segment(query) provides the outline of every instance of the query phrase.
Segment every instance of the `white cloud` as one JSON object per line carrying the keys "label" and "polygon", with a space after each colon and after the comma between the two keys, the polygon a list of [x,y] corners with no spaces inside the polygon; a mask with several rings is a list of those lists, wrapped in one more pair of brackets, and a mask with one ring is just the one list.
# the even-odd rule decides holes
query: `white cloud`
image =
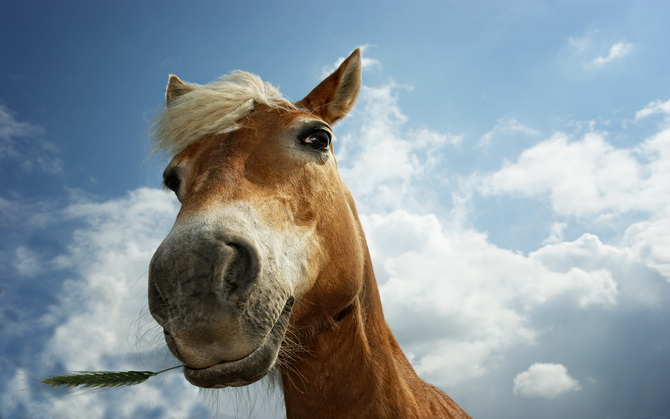
{"label": "white cloud", "polygon": [[670,132],[664,132],[644,142],[638,149],[620,149],[607,142],[603,134],[589,132],[581,140],[571,141],[566,134],[556,134],[521,153],[515,162],[506,162],[500,170],[481,179],[480,191],[485,195],[496,195],[511,194],[528,197],[548,197],[555,212],[563,216],[593,216],[638,211],[656,212],[670,204],[670,196],[665,182],[668,177],[668,153],[665,149]]}
{"label": "white cloud", "polygon": [[551,224],[549,238],[545,239],[544,244],[558,243],[564,240],[564,233],[566,228],[568,224],[565,222],[555,222]]}
{"label": "white cloud", "polygon": [[539,132],[520,123],[515,118],[503,118],[498,120],[495,126],[489,131],[482,135],[478,143],[478,147],[487,147],[490,145],[494,138],[503,134],[518,134],[534,136],[539,135]]}
{"label": "white cloud", "polygon": [[568,38],[565,48],[572,54],[583,54],[588,52],[592,48],[594,35],[597,35],[597,32],[591,32],[590,34],[580,37],[576,37],[572,36]]}
{"label": "white cloud", "polygon": [[[605,219],[609,215],[629,214],[630,221],[616,234],[620,239],[616,246],[604,246],[595,235],[586,234],[573,242],[562,242],[562,232],[567,226],[566,221],[553,224],[559,229],[550,236],[549,245],[531,254],[532,258],[540,258],[545,265],[559,262],[566,269],[577,266],[595,269],[599,265],[615,276],[621,292],[630,300],[651,307],[658,305],[664,291],[644,269],[651,269],[670,282],[670,189],[670,129],[665,128],[630,149],[618,148],[607,142],[604,134],[591,133],[576,141],[570,141],[566,135],[558,134],[522,152],[514,162],[508,162],[498,171],[480,178],[480,191],[485,195],[514,195],[532,198],[548,198],[556,214],[563,217],[578,216],[585,220]],[[635,119],[640,120],[654,113],[666,114],[667,102],[655,101],[637,113]]]}
{"label": "white cloud", "polygon": [[[359,210],[363,212],[376,211],[387,211],[399,208],[426,208],[430,205],[427,199],[429,190],[438,195],[448,178],[439,174],[446,171],[445,155],[442,151],[448,148],[457,148],[462,142],[463,136],[438,132],[425,127],[414,129],[406,128],[407,117],[398,106],[398,92],[411,89],[391,82],[380,87],[362,87],[358,104],[352,118],[345,122],[349,128],[339,137],[335,147],[341,175],[350,189],[355,193]],[[421,194],[421,203],[416,200]]]}
{"label": "white cloud", "polygon": [[[341,137],[342,146],[338,154],[338,160],[342,161],[341,172],[344,178],[350,180],[348,186],[367,196],[388,184],[405,182],[420,168],[412,155],[412,144],[402,139],[399,135],[400,127],[406,122],[406,117],[397,105],[397,100],[394,96],[395,85],[390,85],[380,88],[370,88],[363,85],[359,106],[363,105],[363,116],[362,127],[359,132]],[[355,158],[347,153],[358,153]],[[378,151],[384,149],[384,154]]]}
{"label": "white cloud", "polygon": [[39,138],[44,132],[42,128],[36,125],[16,120],[12,112],[0,103],[0,160],[11,160],[18,163],[24,170],[29,171],[37,170],[53,174],[62,173],[62,167],[63,163],[61,159],[57,157],[59,150],[55,145]]}
{"label": "white cloud", "polygon": [[625,247],[629,250],[646,265],[654,269],[658,272],[670,283],[670,217],[655,220],[645,221],[634,224],[627,229],[622,242]]}
{"label": "white cloud", "polygon": [[13,262],[16,270],[22,275],[27,276],[34,276],[42,271],[42,265],[39,256],[34,251],[29,248],[24,246],[21,246],[16,249]]}
{"label": "white cloud", "polygon": [[610,47],[608,55],[604,56],[599,56],[589,63],[589,67],[599,68],[613,61],[622,59],[630,53],[633,49],[633,45],[629,43],[624,42],[620,42],[615,44]]}
{"label": "white cloud", "polygon": [[452,386],[464,380],[475,378],[488,372],[501,354],[510,347],[519,344],[533,344],[539,333],[530,326],[529,319],[534,310],[551,300],[561,297],[574,302],[574,309],[611,307],[616,304],[618,293],[616,282],[604,264],[597,264],[560,270],[550,265],[554,258],[540,258],[536,255],[525,256],[495,246],[482,234],[473,230],[446,229],[434,215],[421,216],[400,211],[385,215],[370,215],[362,217],[377,274],[387,319],[421,375],[430,381],[442,386]]}
{"label": "white cloud", "polygon": [[562,394],[579,390],[581,387],[578,381],[569,376],[566,368],[560,364],[536,363],[528,367],[528,370],[518,374],[514,379],[514,393],[520,395],[527,397],[539,397],[552,399]]}
{"label": "white cloud", "polygon": [[409,141],[415,145],[415,147],[422,149],[427,148],[436,148],[445,145],[452,145],[457,146],[462,144],[464,138],[462,135],[446,134],[429,129],[424,127],[424,128],[409,133]]}
{"label": "white cloud", "polygon": [[646,107],[636,113],[635,120],[640,120],[648,117],[655,114],[663,114],[667,119],[670,115],[670,100],[665,101],[665,102],[658,100],[648,104]]}
{"label": "white cloud", "polygon": [[11,153],[11,151],[5,148],[10,139],[17,137],[26,137],[40,135],[44,132],[41,127],[29,123],[17,121],[9,110],[0,103],[0,141],[0,156]]}
{"label": "white cloud", "polygon": [[[618,235],[622,240],[617,244],[620,254],[615,257],[621,260],[635,261],[656,271],[670,281],[670,244],[667,239],[670,235],[670,138],[670,129],[665,128],[630,149],[618,148],[607,141],[605,134],[589,132],[581,140],[571,141],[566,134],[557,134],[520,153],[514,162],[505,162],[500,170],[477,178],[478,190],[486,196],[510,195],[538,199],[548,198],[555,213],[562,217],[576,216],[586,220],[606,219],[608,215],[636,214]],[[557,246],[573,245],[563,242],[563,232],[567,227],[567,221],[554,222],[547,246],[535,254],[539,255]],[[638,120],[654,113],[666,113],[665,102],[656,101],[637,113]],[[587,253],[594,260],[601,260],[593,250],[602,245],[596,236],[584,235],[572,244],[597,241],[599,245],[591,248]],[[574,260],[567,264],[574,267]],[[607,265],[614,266],[613,259]]]}
{"label": "white cloud", "polygon": [[602,69],[616,61],[620,61],[631,53],[634,49],[634,44],[622,41],[612,44],[602,40],[604,36],[598,30],[592,30],[584,35],[577,37],[569,37],[567,41],[559,53],[563,65],[565,65],[569,68],[574,66],[581,71],[586,70],[597,71]]}
{"label": "white cloud", "polygon": [[81,202],[70,205],[64,212],[67,217],[79,219],[87,226],[74,232],[74,242],[70,245],[68,253],[58,258],[57,263],[62,268],[71,267],[79,276],[65,282],[59,305],[52,308],[51,317],[65,320],[58,325],[48,345],[48,352],[52,360],[62,363],[69,370],[89,370],[110,369],[109,361],[117,365],[124,365],[123,357],[132,350],[132,343],[125,338],[128,328],[140,314],[145,306],[145,273],[153,251],[165,235],[176,212],[175,202],[164,191],[149,189],[140,189],[132,192],[126,197],[104,202]]}
{"label": "white cloud", "polygon": [[[591,217],[630,211],[647,211],[657,215],[668,201],[665,181],[665,137],[659,133],[634,149],[620,149],[607,142],[605,134],[591,132],[576,142],[559,133],[520,153],[515,162],[507,162],[499,172],[462,179],[462,188],[452,193],[453,209],[432,208],[425,198],[440,185],[448,183],[446,171],[426,170],[424,166],[438,167],[423,154],[424,147],[405,131],[408,120],[399,107],[393,84],[379,88],[365,88],[355,120],[361,124],[342,137],[339,159],[342,175],[356,197],[373,258],[388,321],[420,376],[445,389],[493,373],[511,348],[537,345],[547,331],[534,324],[534,316],[549,306],[559,305],[561,313],[611,313],[623,301],[653,308],[658,301],[658,276],[647,270],[655,263],[660,272],[665,266],[664,250],[651,228],[630,235],[629,240],[638,244],[605,245],[595,234],[584,233],[574,241],[565,241],[568,221],[553,221],[546,245],[526,255],[495,246],[486,235],[469,227],[474,212],[471,191],[477,189],[489,195],[515,194],[532,198],[549,197],[557,215]],[[512,119],[500,120],[488,137],[507,132],[534,135],[538,133]],[[459,141],[437,140],[439,132],[420,135],[439,145],[456,145]]]}

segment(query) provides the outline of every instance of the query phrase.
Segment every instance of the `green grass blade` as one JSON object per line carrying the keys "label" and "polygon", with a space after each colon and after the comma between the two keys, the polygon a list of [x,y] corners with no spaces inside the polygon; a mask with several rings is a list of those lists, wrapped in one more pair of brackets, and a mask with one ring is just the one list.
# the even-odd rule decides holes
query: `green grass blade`
{"label": "green grass blade", "polygon": [[144,382],[149,378],[167,371],[182,367],[182,365],[178,365],[158,372],[146,371],[128,371],[124,372],[106,371],[84,371],[77,374],[72,374],[47,378],[40,382],[53,388],[61,387],[68,388],[76,388],[74,387],[105,389],[136,385]]}

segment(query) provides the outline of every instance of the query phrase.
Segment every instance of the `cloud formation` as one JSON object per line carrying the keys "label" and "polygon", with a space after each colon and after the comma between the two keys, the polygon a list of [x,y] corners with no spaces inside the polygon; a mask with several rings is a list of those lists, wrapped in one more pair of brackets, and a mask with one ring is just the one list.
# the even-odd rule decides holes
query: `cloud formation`
{"label": "cloud formation", "polygon": [[610,47],[609,52],[606,56],[600,56],[591,61],[588,66],[592,67],[599,68],[603,66],[616,60],[621,60],[630,53],[633,49],[633,45],[629,43],[624,42],[620,42],[615,44]]}
{"label": "cloud formation", "polygon": [[[589,323],[570,320],[582,318],[611,327],[634,320],[626,315],[632,307],[653,316],[666,300],[670,249],[667,208],[670,202],[667,133],[664,128],[629,149],[613,145],[606,134],[592,130],[577,140],[560,131],[547,136],[535,131],[518,131],[547,138],[519,152],[517,156],[490,173],[473,173],[467,178],[454,179],[446,168],[422,170],[424,156],[405,130],[408,121],[398,106],[398,97],[389,86],[362,96],[363,113],[356,115],[357,126],[344,136],[344,149],[338,157],[344,178],[359,203],[389,323],[421,376],[452,393],[474,381],[479,392],[498,374],[511,374],[508,379],[516,394],[550,399],[582,389],[578,380],[566,372],[570,365],[586,366],[590,360],[598,359],[596,344],[589,348],[594,333]],[[473,227],[473,215],[487,203],[473,200],[479,194],[485,197],[505,197],[550,202],[554,219],[532,227],[550,230],[550,239],[526,255],[494,245],[486,234]],[[581,349],[565,363],[537,363],[523,373],[511,370],[502,360],[522,352],[524,361],[537,355],[537,347],[553,353],[547,345],[568,329],[575,337],[568,340]],[[606,226],[609,217],[621,217],[621,223],[611,225],[615,239],[606,242],[586,225]],[[436,206],[431,193],[451,194],[452,207]],[[662,101],[649,105],[650,113],[660,113]],[[454,144],[445,141],[440,152],[447,155]],[[377,145],[396,160],[386,162]],[[607,384],[598,382],[598,391],[606,391]],[[558,362],[566,356],[554,352]],[[525,217],[522,212],[508,217]],[[460,183],[461,189],[447,186]],[[594,381],[581,373],[584,380]],[[472,207],[463,212],[461,206]]]}
{"label": "cloud formation", "polygon": [[9,109],[0,103],[0,160],[11,161],[13,165],[17,165],[26,171],[39,171],[52,174],[63,173],[62,161],[58,156],[59,150],[55,145],[39,138],[44,132],[43,127],[26,122],[18,121]]}
{"label": "cloud formation", "polygon": [[478,145],[480,147],[487,147],[490,145],[494,138],[502,134],[521,134],[525,135],[536,136],[540,134],[539,132],[518,122],[515,118],[503,118],[498,120],[495,127],[481,136]]}
{"label": "cloud formation", "polygon": [[566,392],[578,391],[581,388],[579,382],[568,375],[567,369],[562,364],[553,364],[535,363],[528,368],[528,370],[518,374],[514,379],[514,393],[526,397],[539,397],[552,399]]}
{"label": "cloud formation", "polygon": [[[573,303],[571,310],[612,307],[617,304],[619,291],[616,281],[606,265],[561,264],[560,259],[576,248],[584,248],[580,241],[560,249],[548,247],[537,253],[525,256],[498,247],[489,242],[485,235],[473,230],[448,229],[433,215],[420,216],[402,211],[397,211],[387,215],[371,215],[363,218],[378,276],[387,318],[422,375],[439,385],[450,387],[488,372],[500,354],[513,345],[535,343],[539,332],[533,328],[530,320],[534,311],[546,303],[560,299]],[[595,253],[600,243],[594,238]]]}
{"label": "cloud formation", "polygon": [[623,41],[616,42],[612,44],[604,40],[605,36],[597,30],[593,30],[582,36],[573,36],[569,37],[559,54],[565,64],[569,67],[576,65],[578,69],[594,72],[600,71],[616,62],[620,62],[634,51],[635,45],[631,43]]}
{"label": "cloud formation", "polygon": [[649,104],[644,108],[638,111],[635,116],[636,121],[643,119],[655,114],[659,114],[663,115],[665,119],[670,118],[670,100],[665,101],[657,100]]}
{"label": "cloud formation", "polygon": [[617,148],[607,141],[605,134],[592,132],[575,141],[565,134],[559,133],[523,151],[514,162],[506,162],[500,170],[482,179],[480,191],[485,195],[513,194],[526,197],[548,197],[555,212],[563,216],[593,216],[638,211],[655,213],[670,205],[670,196],[662,191],[669,180],[666,164],[670,142],[670,131],[662,131],[633,149]]}
{"label": "cloud formation", "polygon": [[[0,104],[0,140],[4,141],[8,141],[12,138],[17,137],[23,137],[39,135],[43,133],[43,129],[41,127],[25,122],[17,121],[12,113],[4,106]],[[9,150],[6,149],[6,144],[3,144],[3,146],[0,150],[0,155],[9,154]]]}
{"label": "cloud formation", "polygon": [[462,136],[439,132],[425,128],[414,131],[405,129],[407,118],[398,105],[398,95],[404,88],[392,82],[379,87],[362,86],[358,107],[350,124],[351,130],[338,137],[336,148],[341,174],[351,189],[355,191],[362,210],[388,210],[406,205],[412,205],[418,193],[417,181],[428,176],[439,182],[446,180],[433,175],[444,164],[438,151],[461,144]]}

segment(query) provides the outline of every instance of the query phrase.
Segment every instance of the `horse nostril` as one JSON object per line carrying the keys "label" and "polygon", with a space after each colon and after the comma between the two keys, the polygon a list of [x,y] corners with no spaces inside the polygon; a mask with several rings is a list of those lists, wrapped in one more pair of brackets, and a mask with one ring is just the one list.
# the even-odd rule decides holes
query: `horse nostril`
{"label": "horse nostril", "polygon": [[161,325],[164,325],[169,317],[169,309],[167,301],[162,295],[155,281],[151,279],[151,273],[150,277],[148,289],[148,299],[150,311],[155,320]]}
{"label": "horse nostril", "polygon": [[[245,237],[220,231],[196,231],[197,235],[190,231],[185,234],[173,234],[160,245],[150,263],[148,291],[150,310],[156,321],[164,327],[174,319],[186,316],[188,310],[184,308],[189,299],[195,299],[205,304],[224,307],[230,302],[229,297],[235,295],[237,299],[246,297],[260,277],[261,271],[261,264],[258,250],[254,243]],[[180,251],[178,246],[187,241],[190,245],[187,251]],[[207,298],[213,301],[206,302]]]}
{"label": "horse nostril", "polygon": [[223,275],[225,281],[232,286],[231,292],[239,292],[243,293],[249,290],[258,277],[260,272],[259,258],[256,250],[254,246],[244,240],[237,240],[234,242],[226,244],[232,251],[229,255]]}

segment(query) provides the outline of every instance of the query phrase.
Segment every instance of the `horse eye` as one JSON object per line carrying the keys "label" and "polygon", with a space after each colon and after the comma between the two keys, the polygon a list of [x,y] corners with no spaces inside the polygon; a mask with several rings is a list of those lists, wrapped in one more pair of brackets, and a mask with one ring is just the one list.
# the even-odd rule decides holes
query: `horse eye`
{"label": "horse eye", "polygon": [[163,182],[166,187],[176,193],[177,193],[178,190],[180,185],[180,180],[178,176],[173,172],[164,175],[164,180]]}
{"label": "horse eye", "polygon": [[310,133],[302,140],[304,144],[308,145],[312,148],[320,150],[325,150],[330,146],[331,142],[331,137],[330,133],[322,129],[316,129]]}

